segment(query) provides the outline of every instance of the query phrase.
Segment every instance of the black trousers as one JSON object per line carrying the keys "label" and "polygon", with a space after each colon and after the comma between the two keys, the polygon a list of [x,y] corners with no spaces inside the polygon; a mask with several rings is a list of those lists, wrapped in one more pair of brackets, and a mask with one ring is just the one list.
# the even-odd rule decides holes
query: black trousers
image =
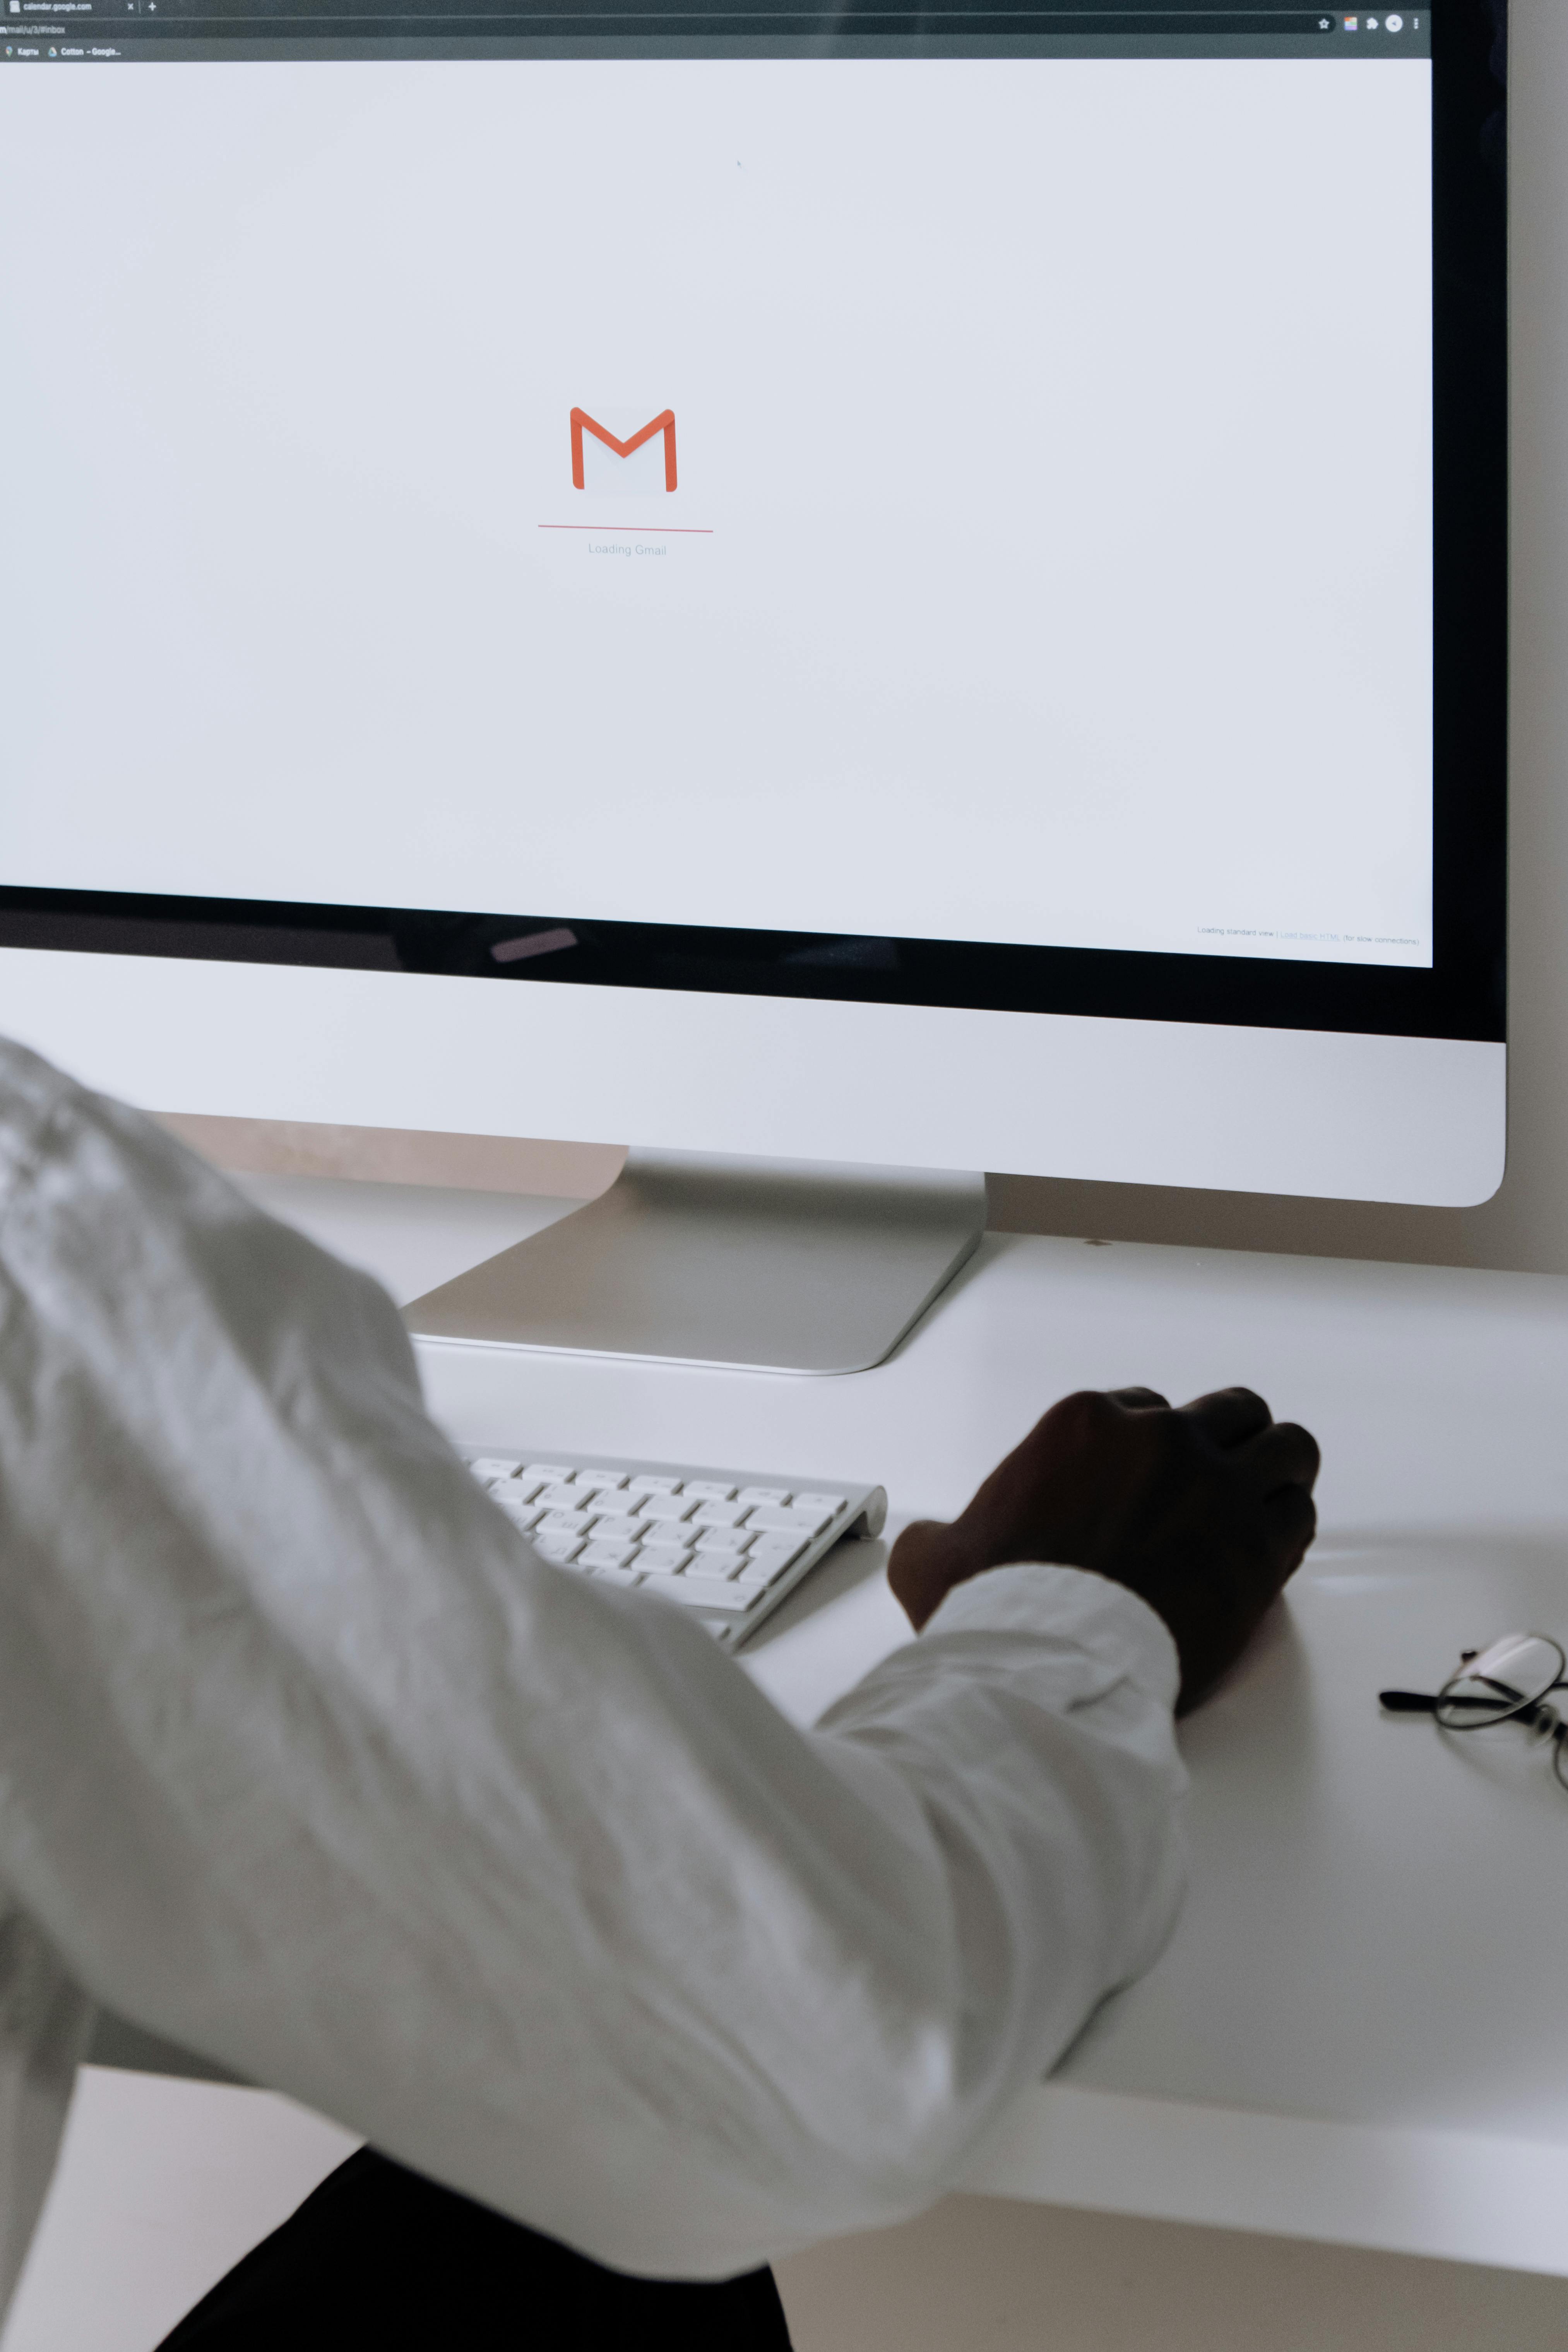
{"label": "black trousers", "polygon": [[329,2177],[282,2226],[243,2259],[173,2330],[161,2352],[790,2352],[786,2323],[771,2271],[763,2269],[721,2283],[645,2280],[612,2272],[564,2246],[363,2148]]}

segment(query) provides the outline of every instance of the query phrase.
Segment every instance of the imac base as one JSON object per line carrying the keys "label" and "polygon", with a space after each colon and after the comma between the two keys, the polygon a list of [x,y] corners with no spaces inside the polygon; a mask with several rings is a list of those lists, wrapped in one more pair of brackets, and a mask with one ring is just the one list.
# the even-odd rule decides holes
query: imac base
{"label": "imac base", "polygon": [[976,1248],[987,1217],[982,1175],[633,1150],[618,1181],[599,1199],[412,1303],[404,1313],[413,1334],[482,1345],[689,1362],[719,1368],[824,1374],[863,1370],[882,1361]]}

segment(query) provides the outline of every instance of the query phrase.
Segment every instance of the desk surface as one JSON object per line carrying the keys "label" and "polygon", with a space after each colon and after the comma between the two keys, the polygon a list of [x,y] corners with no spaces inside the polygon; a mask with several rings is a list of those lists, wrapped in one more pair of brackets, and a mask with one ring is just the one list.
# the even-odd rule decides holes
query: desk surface
{"label": "desk surface", "polygon": [[[973,2164],[966,2184],[994,2193],[1568,2273],[1568,1802],[1543,1754],[1515,1731],[1447,1743],[1427,1722],[1380,1717],[1380,1685],[1434,1686],[1461,1649],[1524,1625],[1568,1639],[1568,1281],[1480,1273],[994,1236],[894,1358],[873,1372],[832,1380],[741,1374],[426,1344],[419,1351],[432,1409],[456,1435],[502,1444],[784,1467],[886,1484],[892,1533],[911,1516],[948,1516],[1047,1403],[1069,1388],[1146,1381],[1178,1398],[1243,1381],[1321,1439],[1321,1538],[1283,1607],[1229,1687],[1183,1730],[1193,1777],[1191,1892],[1166,1953],[1143,1980],[1105,2005],[1049,2084],[1030,2088]],[[565,1204],[298,1180],[257,1180],[255,1194],[409,1297],[558,1214]],[[907,1633],[880,1575],[883,1546],[847,1545],[763,1630],[741,1661],[784,1709],[805,1721]]]}

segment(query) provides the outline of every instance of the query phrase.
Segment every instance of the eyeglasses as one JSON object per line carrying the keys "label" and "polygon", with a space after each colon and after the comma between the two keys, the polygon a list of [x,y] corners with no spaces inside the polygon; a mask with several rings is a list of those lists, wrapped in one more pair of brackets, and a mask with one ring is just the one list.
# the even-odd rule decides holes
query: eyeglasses
{"label": "eyeglasses", "polygon": [[1552,1692],[1568,1687],[1568,1659],[1558,1643],[1535,1633],[1511,1633],[1481,1651],[1462,1652],[1458,1668],[1436,1696],[1392,1689],[1379,1693],[1380,1705],[1390,1713],[1427,1713],[1447,1731],[1469,1731],[1508,1720],[1521,1723],[1534,1739],[1551,1742],[1554,1772],[1561,1784],[1568,1790],[1568,1725],[1547,1700]]}

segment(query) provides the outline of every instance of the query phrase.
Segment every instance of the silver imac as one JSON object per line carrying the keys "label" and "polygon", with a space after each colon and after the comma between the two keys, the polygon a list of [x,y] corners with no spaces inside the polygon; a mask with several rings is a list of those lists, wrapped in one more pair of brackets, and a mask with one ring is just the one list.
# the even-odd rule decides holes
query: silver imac
{"label": "silver imac", "polygon": [[1500,105],[1482,0],[1371,14],[1284,7],[651,5],[232,0],[15,0],[0,44],[0,1025],[103,1086],[161,1109],[625,1141],[640,1150],[614,1195],[420,1307],[432,1333],[829,1370],[879,1360],[974,1243],[980,1170],[1464,1205],[1496,1189],[1504,1157],[1505,401]]}

